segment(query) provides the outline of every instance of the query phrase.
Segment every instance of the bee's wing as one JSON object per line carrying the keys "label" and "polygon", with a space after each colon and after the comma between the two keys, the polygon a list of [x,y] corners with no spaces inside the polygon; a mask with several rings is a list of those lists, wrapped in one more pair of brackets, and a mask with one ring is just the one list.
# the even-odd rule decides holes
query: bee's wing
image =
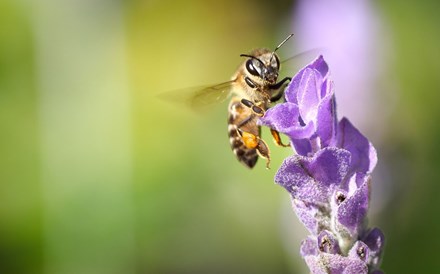
{"label": "bee's wing", "polygon": [[232,80],[214,85],[192,87],[170,91],[158,95],[158,97],[167,101],[179,103],[182,103],[195,110],[202,110],[214,104],[223,102],[229,97],[232,91],[233,84],[236,80]]}
{"label": "bee's wing", "polygon": [[314,60],[320,55],[323,54],[324,50],[323,48],[315,48],[305,51],[301,52],[282,61],[281,62],[281,66],[280,75],[281,79],[285,77],[292,77],[301,69]]}

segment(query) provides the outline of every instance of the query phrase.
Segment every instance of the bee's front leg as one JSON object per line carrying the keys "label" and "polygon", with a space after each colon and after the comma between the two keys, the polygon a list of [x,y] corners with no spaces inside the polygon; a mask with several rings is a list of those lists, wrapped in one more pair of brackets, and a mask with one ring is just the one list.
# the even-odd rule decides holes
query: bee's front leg
{"label": "bee's front leg", "polygon": [[291,81],[291,77],[286,77],[279,82],[269,87],[273,90],[277,92],[270,98],[271,103],[272,102],[275,102],[279,100],[283,96],[284,92],[284,90],[283,86],[284,86],[286,81]]}

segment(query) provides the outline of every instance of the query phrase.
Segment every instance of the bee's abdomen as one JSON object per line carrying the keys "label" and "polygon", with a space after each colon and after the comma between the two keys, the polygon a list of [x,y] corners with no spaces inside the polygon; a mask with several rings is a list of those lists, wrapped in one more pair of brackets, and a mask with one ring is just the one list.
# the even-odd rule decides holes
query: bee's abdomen
{"label": "bee's abdomen", "polygon": [[236,97],[234,97],[229,105],[228,130],[230,144],[233,151],[239,161],[249,168],[253,168],[258,160],[258,156],[257,152],[255,148],[249,148],[245,146],[242,139],[237,130],[240,129],[245,132],[253,133],[255,136],[259,136],[260,127],[256,123],[257,119],[249,108],[241,104],[240,99]]}

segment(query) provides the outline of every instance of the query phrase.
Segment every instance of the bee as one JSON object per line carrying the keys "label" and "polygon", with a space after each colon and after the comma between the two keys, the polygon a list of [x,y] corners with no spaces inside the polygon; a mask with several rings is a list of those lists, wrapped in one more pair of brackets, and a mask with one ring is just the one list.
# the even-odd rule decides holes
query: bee
{"label": "bee", "polygon": [[[189,104],[194,108],[212,103],[222,101],[232,95],[228,108],[228,133],[231,148],[237,159],[248,168],[253,168],[257,162],[259,156],[266,160],[266,168],[269,169],[270,159],[270,151],[268,145],[261,137],[261,129],[257,122],[259,118],[264,116],[271,104],[279,100],[283,97],[285,88],[292,78],[287,77],[277,82],[281,65],[280,60],[276,52],[283,44],[294,35],[290,33],[273,51],[266,48],[259,48],[252,51],[248,54],[241,54],[240,56],[245,58],[240,65],[229,81],[215,85],[201,88],[192,95],[189,99]],[[276,144],[285,147],[290,146],[282,143],[278,132],[271,128],[271,133]]]}

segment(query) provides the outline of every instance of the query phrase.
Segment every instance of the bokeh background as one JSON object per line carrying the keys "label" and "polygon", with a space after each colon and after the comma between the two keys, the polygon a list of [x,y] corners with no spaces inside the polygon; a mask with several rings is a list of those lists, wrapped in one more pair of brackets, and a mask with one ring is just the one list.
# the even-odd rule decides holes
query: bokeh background
{"label": "bokeh background", "polygon": [[347,116],[376,145],[380,161],[373,178],[373,199],[369,219],[370,226],[382,227],[387,239],[383,267],[386,273],[436,273],[440,268],[438,253],[440,225],[438,198],[440,194],[440,77],[439,1],[404,2],[395,0],[379,1],[253,1],[61,0],[1,0],[0,9],[0,273],[307,273],[298,251],[300,242],[306,234],[291,210],[288,194],[273,183],[273,176],[282,159],[293,152],[272,145],[272,170],[266,170],[262,160],[252,172],[240,165],[230,152],[226,129],[226,102],[198,115],[182,106],[160,101],[155,96],[163,91],[227,81],[241,60],[239,55],[257,47],[273,48],[291,32],[296,36],[278,51],[282,59],[309,49],[321,49],[334,75],[340,117]]}

